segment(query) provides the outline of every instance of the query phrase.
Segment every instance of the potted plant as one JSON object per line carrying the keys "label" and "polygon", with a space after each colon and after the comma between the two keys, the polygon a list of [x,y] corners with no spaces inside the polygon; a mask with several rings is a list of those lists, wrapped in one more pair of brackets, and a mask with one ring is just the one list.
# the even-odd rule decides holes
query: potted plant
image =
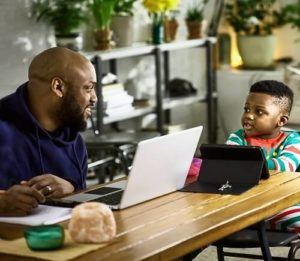
{"label": "potted plant", "polygon": [[188,32],[188,39],[196,39],[201,38],[202,34],[201,30],[203,18],[204,18],[203,13],[205,5],[208,1],[209,0],[196,0],[188,7],[185,18],[186,23]]}
{"label": "potted plant", "polygon": [[47,22],[54,27],[56,39],[57,46],[67,47],[74,50],[78,50],[82,49],[82,37],[79,32],[79,28],[81,24],[85,21],[85,13],[84,13],[86,9],[85,0],[34,0],[32,3],[32,12],[38,21],[42,20]]}
{"label": "potted plant", "polygon": [[134,11],[133,13],[134,5],[137,0],[118,0],[114,7],[114,13],[111,24],[111,28],[114,33],[114,38],[116,42],[117,46],[131,46],[133,42],[134,29],[133,23],[133,19]]}
{"label": "potted plant", "polygon": [[174,10],[179,6],[180,0],[143,0],[143,4],[145,8],[149,11],[150,15],[152,18],[152,43],[157,44],[161,44],[164,40],[164,20],[167,12]]}
{"label": "potted plant", "polygon": [[112,46],[112,32],[110,28],[110,25],[115,5],[118,0],[90,0],[88,5],[93,15],[95,22],[97,28],[96,29],[94,33],[95,37],[96,44],[95,48],[98,50],[103,50],[110,49]]}
{"label": "potted plant", "polygon": [[179,25],[178,21],[177,21],[176,17],[179,12],[178,10],[171,10],[166,16],[164,22],[164,38],[165,42],[171,42],[175,40],[176,38],[177,32]]}
{"label": "potted plant", "polygon": [[231,0],[231,2],[227,3],[225,7],[225,12],[226,18],[237,34],[237,44],[243,63],[246,68],[266,68],[272,66],[273,62],[273,56],[275,49],[275,38],[272,33],[273,29],[285,23],[284,17],[280,11],[275,8],[275,0],[249,0],[245,1],[239,0]]}

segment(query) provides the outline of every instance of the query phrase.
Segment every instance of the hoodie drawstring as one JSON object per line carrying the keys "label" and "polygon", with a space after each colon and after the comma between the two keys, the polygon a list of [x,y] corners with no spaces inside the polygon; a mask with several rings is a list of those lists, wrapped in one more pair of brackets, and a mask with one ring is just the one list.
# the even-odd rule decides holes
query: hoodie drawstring
{"label": "hoodie drawstring", "polygon": [[41,174],[45,174],[44,164],[43,161],[41,149],[40,139],[38,131],[38,127],[36,125],[36,134],[38,147],[39,155],[40,162],[41,168]]}
{"label": "hoodie drawstring", "polygon": [[74,144],[72,144],[72,148],[75,155],[76,161],[81,174],[81,183],[84,187],[85,181],[85,179],[84,174],[82,168],[82,164],[80,164],[77,154]]}

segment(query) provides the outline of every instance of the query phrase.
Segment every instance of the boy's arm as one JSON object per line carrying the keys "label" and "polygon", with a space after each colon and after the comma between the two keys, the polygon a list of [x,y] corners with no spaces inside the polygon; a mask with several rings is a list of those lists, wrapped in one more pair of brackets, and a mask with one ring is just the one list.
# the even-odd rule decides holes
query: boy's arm
{"label": "boy's arm", "polygon": [[267,160],[268,168],[272,170],[287,171],[292,171],[292,172],[296,171],[300,163],[300,137],[298,133],[293,133],[288,136],[286,140],[283,144],[282,146],[283,146],[282,150],[280,150],[279,155],[273,158],[271,158]]}

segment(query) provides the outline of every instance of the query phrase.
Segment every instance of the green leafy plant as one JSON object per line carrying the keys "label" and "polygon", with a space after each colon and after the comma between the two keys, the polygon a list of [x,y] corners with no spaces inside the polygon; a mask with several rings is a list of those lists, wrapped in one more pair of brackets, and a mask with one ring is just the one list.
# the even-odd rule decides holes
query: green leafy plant
{"label": "green leafy plant", "polygon": [[85,15],[86,6],[85,4],[86,0],[34,0],[32,3],[32,14],[36,17],[37,21],[43,20],[47,22],[54,27],[56,34],[63,35],[70,35],[86,20]]}
{"label": "green leafy plant", "polygon": [[282,10],[275,9],[275,4],[276,0],[231,0],[225,7],[225,14],[226,18],[229,23],[234,29],[238,34],[247,35],[267,35],[272,34],[273,29],[282,25],[285,24],[285,19]]}
{"label": "green leafy plant", "polygon": [[[283,18],[285,21],[285,23],[289,24],[294,28],[296,28],[299,32],[300,30],[300,1],[298,0],[298,3],[291,4],[287,5],[283,8],[282,14]],[[300,38],[296,38],[295,42],[299,42],[300,40]]]}
{"label": "green leafy plant", "polygon": [[204,18],[203,14],[204,8],[208,0],[205,0],[201,1],[194,1],[188,8],[185,16],[185,20],[191,22],[202,22],[203,18]]}
{"label": "green leafy plant", "polygon": [[285,6],[283,9],[284,18],[286,23],[291,24],[291,26],[300,30],[300,3],[298,0],[298,3],[290,4]]}
{"label": "green leafy plant", "polygon": [[102,29],[109,28],[114,10],[115,4],[116,4],[118,0],[91,0],[89,3],[89,7],[93,14],[98,29]]}
{"label": "green leafy plant", "polygon": [[126,15],[133,16],[133,7],[134,3],[138,0],[118,0],[114,8],[114,13],[120,15]]}
{"label": "green leafy plant", "polygon": [[176,19],[178,16],[180,12],[179,10],[172,10],[166,14],[166,17],[170,20],[176,20]]}

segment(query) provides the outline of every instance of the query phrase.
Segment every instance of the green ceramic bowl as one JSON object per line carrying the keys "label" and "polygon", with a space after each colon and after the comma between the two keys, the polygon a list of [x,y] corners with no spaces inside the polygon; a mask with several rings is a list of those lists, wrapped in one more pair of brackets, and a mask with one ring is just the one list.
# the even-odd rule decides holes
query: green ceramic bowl
{"label": "green ceramic bowl", "polygon": [[40,226],[28,228],[24,233],[24,234],[28,247],[33,250],[48,250],[61,248],[64,242],[64,230],[61,226],[57,225],[46,225],[44,226]]}

